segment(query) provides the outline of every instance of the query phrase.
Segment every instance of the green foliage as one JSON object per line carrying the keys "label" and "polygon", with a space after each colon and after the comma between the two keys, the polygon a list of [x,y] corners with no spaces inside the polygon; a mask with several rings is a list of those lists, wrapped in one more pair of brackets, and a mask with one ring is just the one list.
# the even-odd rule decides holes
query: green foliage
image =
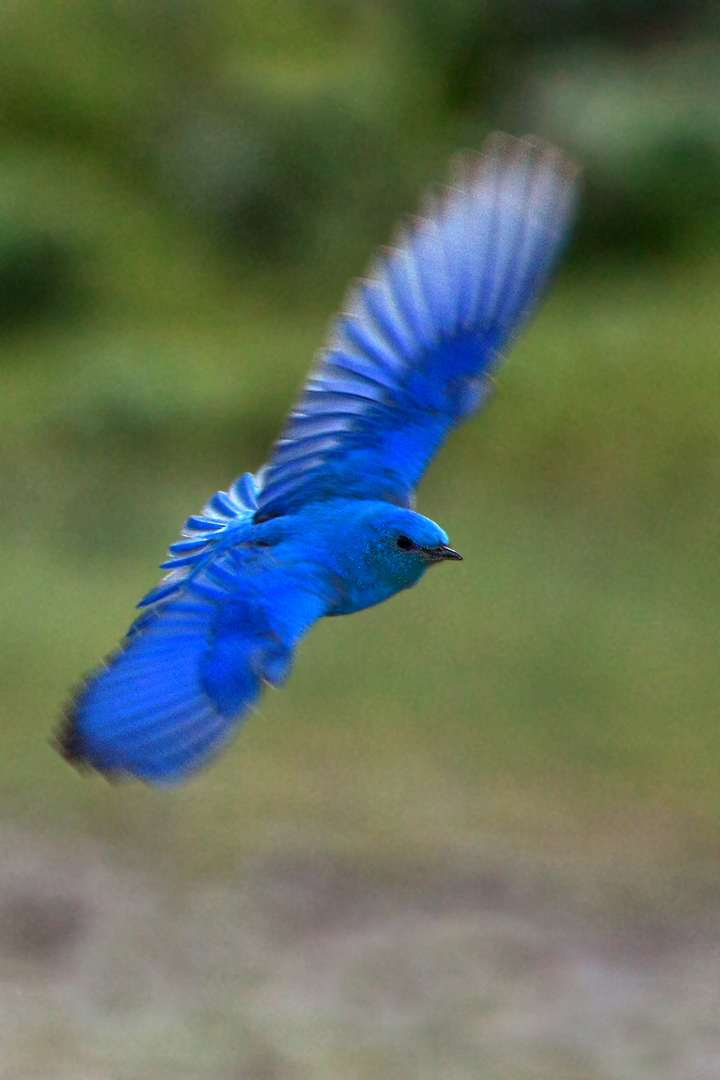
{"label": "green foliage", "polygon": [[578,829],[585,844],[620,817],[633,829],[672,808],[677,819],[716,824],[720,812],[715,785],[718,483],[717,402],[720,376],[715,354],[717,271],[711,266],[678,269],[672,276],[561,284],[539,323],[517,349],[484,420],[455,437],[421,491],[421,508],[444,524],[466,562],[439,568],[419,587],[378,611],[321,625],[303,646],[294,677],[281,694],[270,694],[235,746],[211,772],[174,795],[79,780],[46,746],[46,735],[71,681],[112,646],[130,619],[132,604],[157,578],[153,569],[184,516],[244,467],[258,463],[322,328],[322,318],[296,316],[288,329],[285,307],[242,312],[232,333],[214,320],[168,326],[165,339],[148,332],[117,350],[68,330],[54,368],[35,359],[42,376],[29,391],[27,364],[6,368],[7,386],[16,375],[14,424],[5,425],[3,517],[9,542],[2,561],[7,586],[0,635],[10,674],[5,691],[2,779],[6,808],[93,828],[204,869],[225,866],[239,846],[262,844],[289,820],[341,847],[462,844],[484,829],[526,844],[570,842]]}
{"label": "green foliage", "polygon": [[[648,851],[682,843],[689,820],[712,851],[718,818],[716,689],[718,484],[718,234],[717,35],[702,4],[670,35],[674,5],[662,5],[639,37],[591,3],[565,6],[505,4],[425,3],[154,0],[18,0],[0,13],[4,151],[0,171],[0,502],[5,539],[0,555],[6,588],[0,623],[4,674],[0,770],[5,812],[100,832],[195,868],[229,867],[239,850],[317,831],[329,846],[421,851],[494,833],[524,844],[600,845],[603,831],[643,833]],[[484,421],[459,433],[433,469],[421,493],[421,508],[445,526],[466,562],[435,571],[421,587],[377,611],[320,626],[302,649],[295,675],[281,695],[270,694],[236,746],[216,768],[176,795],[81,781],[50,751],[45,739],[72,681],[115,645],[183,518],[239,472],[260,465],[349,278],[428,181],[442,177],[445,157],[499,122],[553,136],[589,163],[588,194],[577,253],[536,328],[519,346]],[[649,45],[666,41],[663,63]]]}

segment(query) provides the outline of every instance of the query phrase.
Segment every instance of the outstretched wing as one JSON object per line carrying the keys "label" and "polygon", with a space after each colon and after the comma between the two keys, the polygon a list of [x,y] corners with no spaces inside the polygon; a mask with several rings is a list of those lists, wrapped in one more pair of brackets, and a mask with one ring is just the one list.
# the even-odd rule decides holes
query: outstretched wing
{"label": "outstretched wing", "polygon": [[259,696],[264,682],[279,686],[291,670],[295,642],[324,611],[324,598],[312,581],[277,568],[267,550],[248,541],[256,506],[252,478],[246,475],[226,493],[218,492],[199,515],[188,520],[183,531],[186,538],[171,547],[166,567],[171,572],[140,604],[144,609],[118,650],[78,688],[66,709],[57,738],[58,749],[70,762],[118,777],[133,776],[158,785],[180,782],[196,771],[228,741]]}
{"label": "outstretched wing", "polygon": [[411,506],[414,490],[430,459],[450,432],[478,409],[488,394],[489,378],[536,302],[565,239],[573,212],[576,166],[558,150],[534,138],[515,139],[501,134],[489,137],[480,156],[460,158],[453,185],[429,205],[424,216],[401,229],[394,248],[377,258],[369,276],[350,291],[347,313],[340,316],[259,481],[257,522],[285,514],[304,504],[339,496],[386,500],[402,506]]}
{"label": "outstretched wing", "polygon": [[222,597],[222,584],[205,574],[194,578],[183,594],[155,610],[150,617],[140,622],[111,657],[81,685],[66,708],[56,742],[59,750],[71,763],[118,777],[134,776],[157,785],[185,780],[214,754],[238,727],[237,720],[258,697],[262,684],[261,672],[253,667],[251,649],[259,642],[254,625],[247,626],[246,647],[238,654],[234,674],[237,692],[232,709],[224,709],[206,682],[204,669],[214,641],[213,623]]}

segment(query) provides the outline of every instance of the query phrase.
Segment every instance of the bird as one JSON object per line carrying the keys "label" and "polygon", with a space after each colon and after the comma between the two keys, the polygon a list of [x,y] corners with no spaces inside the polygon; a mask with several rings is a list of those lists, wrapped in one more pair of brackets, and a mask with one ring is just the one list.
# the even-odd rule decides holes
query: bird
{"label": "bird", "polygon": [[428,195],[419,216],[402,221],[390,247],[377,253],[366,277],[353,284],[267,463],[254,476],[248,472],[211,498],[200,514],[189,517],[162,566],[167,576],[139,602],[140,612],[116,651],[73,691],[53,741],[69,763],[113,780],[137,779],[158,787],[185,782],[224,749],[258,701],[264,684],[279,687],[288,679],[298,643],[320,617],[346,615],[371,607],[416,584],[431,566],[460,559],[443,528],[414,509],[416,488],[430,460],[452,432],[485,404],[501,361],[540,298],[569,234],[577,201],[578,167],[564,152],[536,137],[493,133],[477,152],[457,156],[448,187]]}

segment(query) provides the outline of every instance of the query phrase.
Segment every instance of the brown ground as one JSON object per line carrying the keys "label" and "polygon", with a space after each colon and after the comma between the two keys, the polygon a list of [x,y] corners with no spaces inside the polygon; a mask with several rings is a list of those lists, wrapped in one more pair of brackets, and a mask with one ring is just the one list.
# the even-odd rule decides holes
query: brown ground
{"label": "brown ground", "polygon": [[233,885],[169,880],[165,871],[130,868],[101,846],[75,840],[64,844],[8,829],[0,838],[0,1080],[382,1080],[717,1080],[720,1075],[720,895],[715,867],[702,867],[665,880],[489,857],[465,856],[430,865],[387,865],[315,854],[246,860]]}

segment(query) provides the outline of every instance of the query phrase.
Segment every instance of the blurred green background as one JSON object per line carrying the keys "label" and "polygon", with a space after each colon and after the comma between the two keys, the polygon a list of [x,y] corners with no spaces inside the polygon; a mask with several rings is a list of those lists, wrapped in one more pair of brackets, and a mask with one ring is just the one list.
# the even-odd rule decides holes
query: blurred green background
{"label": "blurred green background", "polygon": [[[4,813],[128,837],[192,862],[227,858],[288,822],[307,822],[333,845],[434,844],[500,829],[519,843],[559,842],[586,828],[605,846],[619,821],[700,820],[712,837],[720,815],[717,706],[720,262],[720,40],[711,5],[558,3],[428,2],[116,0],[70,0],[49,5],[20,0],[0,15],[3,155],[0,161],[0,281],[3,569],[3,751],[0,767]],[[553,138],[586,163],[586,194],[574,249],[544,311],[512,356],[488,413],[453,439],[421,488],[420,508],[444,524],[466,558],[380,610],[321,626],[308,638],[290,685],[267,701],[224,760],[183,791],[164,793],[79,780],[50,750],[45,739],[70,685],[117,642],[184,517],[241,471],[261,465],[349,278],[359,273],[400,212],[413,211],[426,184],[444,178],[447,158],[457,148],[477,146],[494,126]]]}
{"label": "blurred green background", "polygon": [[[720,857],[720,737],[717,650],[720,639],[720,22],[716,5],[700,0],[444,0],[16,0],[0,8],[0,480],[3,592],[0,787],[3,817],[38,835],[90,837],[175,875],[230,880],[250,852],[312,849],[359,857],[431,859],[444,852],[488,846],[598,861],[634,859],[639,867]],[[47,740],[70,687],[117,643],[184,518],[241,472],[261,465],[349,280],[428,185],[444,179],[449,157],[497,128],[545,135],[585,163],[585,192],[574,244],[545,308],[512,354],[487,414],[455,436],[423,482],[418,508],[443,524],[466,561],[443,568],[383,608],[320,625],[302,646],[294,675],[281,694],[270,693],[227,755],[185,788],[165,792],[80,778],[54,754]]]}

